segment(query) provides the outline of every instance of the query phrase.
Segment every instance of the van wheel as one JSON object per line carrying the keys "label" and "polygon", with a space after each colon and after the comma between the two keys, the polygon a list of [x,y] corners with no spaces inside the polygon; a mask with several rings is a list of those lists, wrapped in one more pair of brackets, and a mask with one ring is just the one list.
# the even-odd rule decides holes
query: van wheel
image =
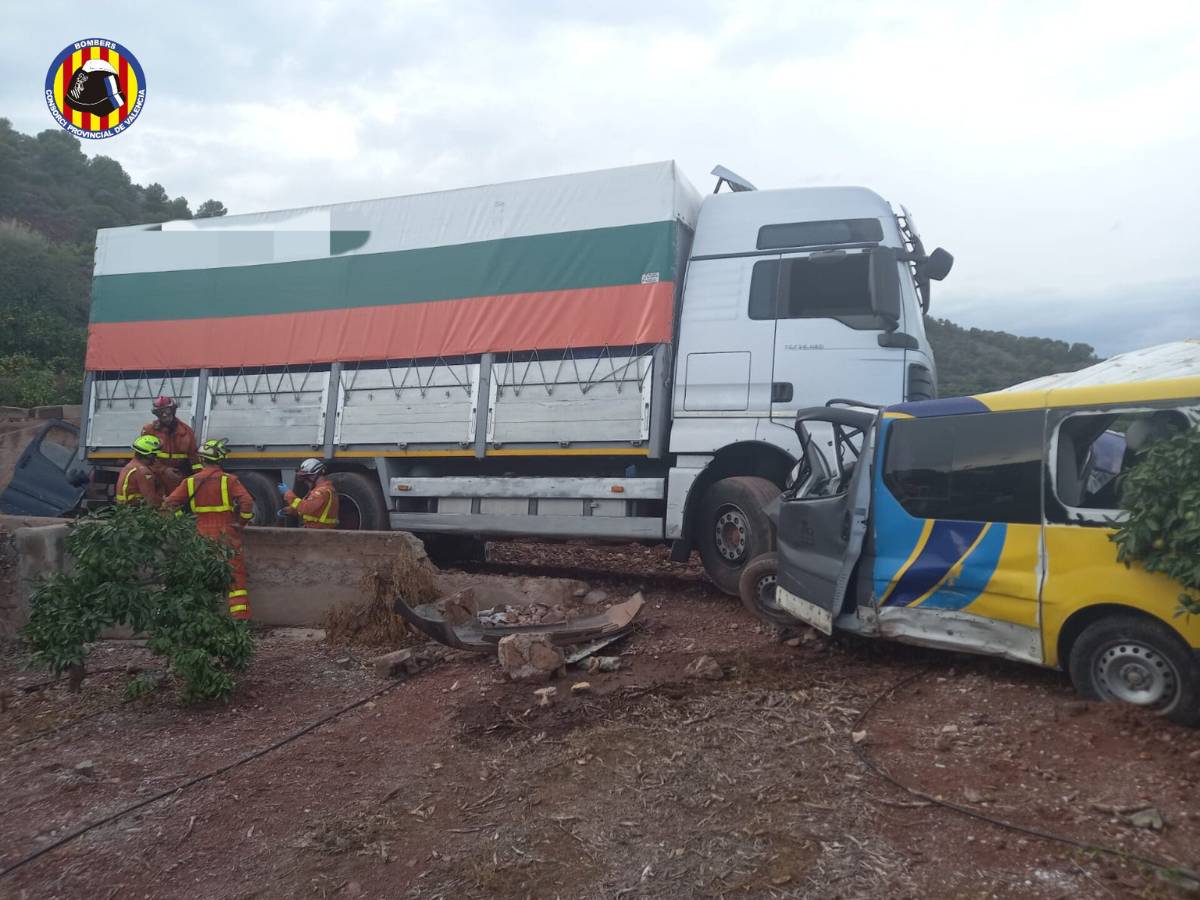
{"label": "van wheel", "polygon": [[1087,699],[1128,703],[1150,709],[1176,723],[1193,727],[1200,726],[1200,661],[1168,626],[1156,621],[1139,617],[1118,615],[1099,620],[1086,628],[1072,646],[1069,658],[1070,676],[1077,691]]}
{"label": "van wheel", "polygon": [[719,480],[709,487],[701,502],[694,538],[706,572],[715,585],[728,595],[739,596],[739,580],[744,569],[756,557],[774,550],[776,545],[774,527],[764,508],[781,493],[775,484],[761,477],[737,476]]}
{"label": "van wheel", "polygon": [[360,472],[334,472],[329,476],[337,492],[339,500],[338,528],[344,530],[371,530],[378,531],[389,530],[390,524],[388,513],[377,478],[372,475]]}
{"label": "van wheel", "polygon": [[255,513],[249,524],[255,526],[279,526],[284,524],[276,515],[277,511],[282,508],[282,499],[276,487],[277,481],[260,472],[253,471],[239,472],[233,472],[252,496]]}
{"label": "van wheel", "polygon": [[739,596],[745,608],[766,623],[779,628],[789,628],[803,623],[780,607],[776,600],[775,589],[777,585],[778,563],[778,552],[771,552],[756,557],[744,569],[739,580]]}

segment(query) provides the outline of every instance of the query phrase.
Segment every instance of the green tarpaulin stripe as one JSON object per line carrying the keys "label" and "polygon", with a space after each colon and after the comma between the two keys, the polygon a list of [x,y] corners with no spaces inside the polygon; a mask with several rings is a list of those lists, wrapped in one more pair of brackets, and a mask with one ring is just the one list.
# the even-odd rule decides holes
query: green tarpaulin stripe
{"label": "green tarpaulin stripe", "polygon": [[657,273],[661,281],[674,281],[678,225],[672,221],[576,231],[413,250],[247,266],[99,276],[93,280],[92,323],[101,323],[259,315],[424,302],[474,297],[638,284],[646,274]]}

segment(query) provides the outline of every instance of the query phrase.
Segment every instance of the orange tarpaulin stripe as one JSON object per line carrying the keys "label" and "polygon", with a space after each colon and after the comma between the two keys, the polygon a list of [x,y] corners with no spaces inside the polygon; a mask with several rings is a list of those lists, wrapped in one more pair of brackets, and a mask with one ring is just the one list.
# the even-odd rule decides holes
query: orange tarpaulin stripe
{"label": "orange tarpaulin stripe", "polygon": [[508,295],[445,301],[256,316],[90,324],[86,367],[91,371],[215,368],[418,358],[501,351],[635,345],[670,341],[672,329],[674,284],[660,283]]}

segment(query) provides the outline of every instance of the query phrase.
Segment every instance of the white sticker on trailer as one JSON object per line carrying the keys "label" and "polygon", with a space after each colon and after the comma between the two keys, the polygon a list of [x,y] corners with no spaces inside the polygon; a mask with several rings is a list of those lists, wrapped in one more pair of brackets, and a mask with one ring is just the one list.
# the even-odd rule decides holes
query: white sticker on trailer
{"label": "white sticker on trailer", "polygon": [[828,634],[832,632],[832,617],[830,612],[819,607],[792,594],[785,589],[776,585],[776,601],[780,607],[798,619]]}

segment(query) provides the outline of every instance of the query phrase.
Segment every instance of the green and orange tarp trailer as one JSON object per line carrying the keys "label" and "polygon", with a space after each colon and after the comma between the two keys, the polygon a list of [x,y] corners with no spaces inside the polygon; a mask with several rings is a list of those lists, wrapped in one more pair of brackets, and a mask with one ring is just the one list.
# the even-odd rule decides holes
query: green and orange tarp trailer
{"label": "green and orange tarp trailer", "polygon": [[474,188],[294,210],[101,230],[98,235],[86,369],[94,373],[249,368],[425,358],[498,352],[656,344],[671,341],[677,288],[701,200],[672,161]]}

